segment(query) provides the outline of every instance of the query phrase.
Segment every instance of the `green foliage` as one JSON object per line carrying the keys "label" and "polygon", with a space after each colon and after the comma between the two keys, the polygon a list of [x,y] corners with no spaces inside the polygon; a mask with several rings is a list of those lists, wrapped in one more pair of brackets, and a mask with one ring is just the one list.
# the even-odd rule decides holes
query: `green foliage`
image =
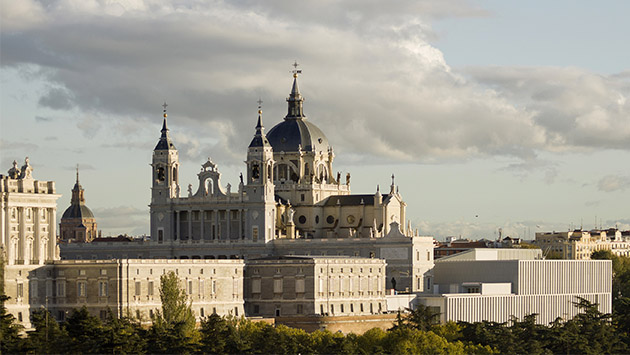
{"label": "green foliage", "polygon": [[103,325],[97,317],[91,315],[84,305],[82,308],[74,310],[72,314],[63,325],[65,332],[67,332],[70,342],[68,351],[74,353],[102,353],[101,345],[104,336]]}
{"label": "green foliage", "polygon": [[16,323],[14,316],[8,312],[4,304],[10,297],[0,293],[0,354],[7,353],[15,353],[20,352],[24,344],[22,339],[19,335],[22,330],[22,326]]}
{"label": "green foliage", "polygon": [[31,313],[31,324],[35,329],[29,332],[26,342],[26,346],[29,352],[33,352],[37,354],[62,353],[67,352],[67,347],[70,342],[67,332],[59,324],[46,309],[39,309]]}
{"label": "green foliage", "polygon": [[160,283],[160,294],[162,305],[161,311],[156,312],[152,319],[153,324],[148,333],[148,350],[152,353],[177,353],[182,354],[193,353],[200,345],[199,341],[200,339],[199,333],[196,327],[196,321],[191,308],[191,304],[184,289],[180,287],[180,280],[174,272],[170,272],[161,276]]}
{"label": "green foliage", "polygon": [[145,331],[142,327],[139,320],[135,320],[127,317],[118,318],[108,309],[108,315],[103,325],[103,340],[102,349],[104,353],[121,354],[137,354],[145,352],[146,344]]}

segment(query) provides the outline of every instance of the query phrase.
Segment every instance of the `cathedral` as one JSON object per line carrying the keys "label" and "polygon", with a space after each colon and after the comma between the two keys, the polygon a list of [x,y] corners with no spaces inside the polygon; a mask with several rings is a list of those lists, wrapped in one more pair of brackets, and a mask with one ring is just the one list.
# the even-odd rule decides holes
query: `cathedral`
{"label": "cathedral", "polygon": [[433,265],[432,238],[419,236],[405,220],[406,207],[393,176],[389,189],[368,194],[351,194],[350,174],[343,176],[333,171],[334,151],[323,131],[308,119],[304,112],[304,99],[298,86],[298,70],[294,70],[292,83],[287,102],[287,112],[282,121],[266,132],[260,107],[253,136],[246,150],[245,171],[237,185],[223,184],[218,166],[209,158],[200,167],[197,186],[190,185],[182,190],[179,177],[180,163],[176,144],[170,136],[165,103],[161,133],[153,152],[151,165],[150,240],[124,242],[125,246],[112,243],[70,243],[61,245],[62,259],[138,258],[215,259],[250,259],[260,257],[291,255],[316,256],[344,256],[386,259],[387,263],[387,285],[420,292],[426,288],[425,273]]}
{"label": "cathedral", "polygon": [[76,178],[76,182],[72,190],[71,205],[65,211],[62,216],[59,227],[59,232],[60,240],[64,242],[90,242],[97,237],[97,225],[96,220],[91,210],[85,204],[84,190],[79,181],[79,172],[77,166]]}

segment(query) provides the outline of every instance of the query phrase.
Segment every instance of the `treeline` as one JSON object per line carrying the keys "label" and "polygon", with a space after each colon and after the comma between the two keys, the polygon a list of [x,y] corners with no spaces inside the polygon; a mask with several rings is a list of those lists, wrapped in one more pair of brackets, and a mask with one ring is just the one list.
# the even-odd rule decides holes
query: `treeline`
{"label": "treeline", "polygon": [[29,331],[25,337],[19,335],[19,328],[3,308],[1,349],[2,353],[23,353],[44,354],[48,353],[173,354],[364,354],[604,354],[628,353],[628,333],[621,331],[609,315],[600,313],[595,305],[581,298],[575,305],[583,312],[571,320],[565,321],[559,319],[548,326],[536,324],[534,315],[507,323],[486,322],[434,324],[435,316],[428,308],[420,307],[410,313],[400,315],[392,328],[386,331],[375,328],[361,335],[334,333],[325,330],[312,332],[238,318],[213,315],[205,318],[199,327],[191,326],[184,318],[165,319],[174,315],[161,314],[150,328],[142,327],[138,320],[124,317],[119,319],[111,314],[103,321],[89,314],[86,308],[76,309],[64,323],[58,323],[43,309],[33,313],[32,320],[35,330]]}

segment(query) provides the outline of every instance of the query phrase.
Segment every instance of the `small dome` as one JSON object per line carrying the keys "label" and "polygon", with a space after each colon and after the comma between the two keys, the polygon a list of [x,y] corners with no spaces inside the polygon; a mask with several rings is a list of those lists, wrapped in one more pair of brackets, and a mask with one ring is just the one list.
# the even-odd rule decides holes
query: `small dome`
{"label": "small dome", "polygon": [[315,125],[303,119],[293,119],[289,120],[285,120],[272,128],[267,134],[267,138],[273,148],[274,152],[298,152],[300,144],[303,151],[327,151],[329,147],[328,140],[322,131]]}
{"label": "small dome", "polygon": [[62,219],[83,218],[94,218],[94,216],[91,210],[86,206],[82,204],[81,205],[73,204],[66,209],[62,216]]}

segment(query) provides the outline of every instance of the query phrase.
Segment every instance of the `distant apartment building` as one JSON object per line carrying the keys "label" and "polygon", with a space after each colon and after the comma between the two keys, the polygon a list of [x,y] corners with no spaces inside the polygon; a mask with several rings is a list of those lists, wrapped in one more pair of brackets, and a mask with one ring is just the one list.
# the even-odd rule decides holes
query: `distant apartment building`
{"label": "distant apartment building", "polygon": [[557,318],[570,319],[580,311],[573,304],[580,297],[598,304],[601,312],[608,313],[612,312],[612,263],[608,260],[543,260],[541,250],[535,249],[473,249],[466,252],[436,260],[432,278],[433,294],[418,294],[417,299],[409,301],[423,304],[440,313],[441,322],[456,321],[476,322],[485,320],[499,322],[509,321],[512,316],[520,318],[530,314],[537,314],[538,323],[547,324]]}
{"label": "distant apartment building", "polygon": [[615,229],[586,231],[586,230],[579,229],[577,230],[562,232],[550,232],[536,233],[535,244],[540,247],[545,256],[571,260],[589,260],[592,253],[599,250],[609,250],[618,255],[622,256],[626,256],[630,254],[630,250],[628,240],[622,236],[624,232]]}

